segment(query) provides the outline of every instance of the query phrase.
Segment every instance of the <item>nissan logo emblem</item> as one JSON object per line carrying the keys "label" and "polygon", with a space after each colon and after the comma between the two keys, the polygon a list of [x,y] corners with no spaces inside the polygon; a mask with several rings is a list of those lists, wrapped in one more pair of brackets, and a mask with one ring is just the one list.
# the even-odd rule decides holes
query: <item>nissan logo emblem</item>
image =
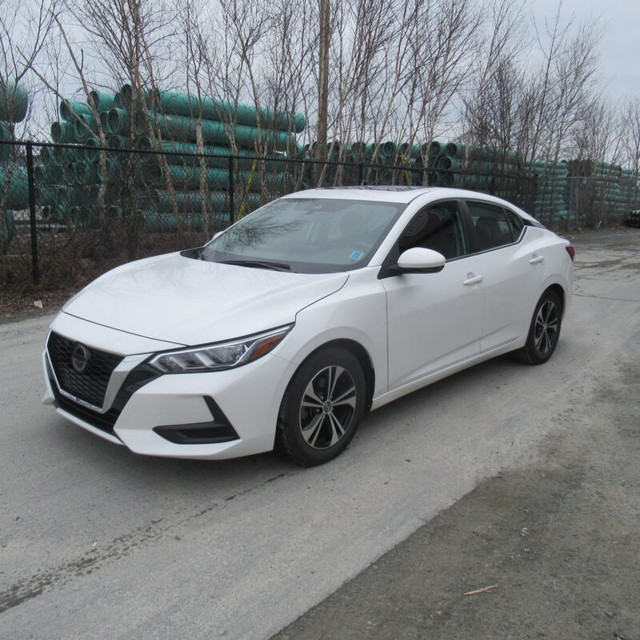
{"label": "nissan logo emblem", "polygon": [[90,360],[90,352],[83,344],[78,343],[75,347],[72,353],[71,361],[73,368],[78,374],[82,374],[87,370]]}

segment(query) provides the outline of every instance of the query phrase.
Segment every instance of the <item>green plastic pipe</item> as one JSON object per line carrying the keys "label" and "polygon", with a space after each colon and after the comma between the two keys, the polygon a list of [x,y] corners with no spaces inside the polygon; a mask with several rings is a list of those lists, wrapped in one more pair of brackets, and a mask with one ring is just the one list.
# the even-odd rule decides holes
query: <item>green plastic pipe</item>
{"label": "green plastic pipe", "polygon": [[83,142],[88,138],[92,137],[96,133],[97,129],[95,117],[93,115],[83,114],[78,117],[80,118],[74,120],[73,124],[75,135],[79,142]]}
{"label": "green plastic pipe", "polygon": [[[132,106],[134,99],[134,92],[132,86],[126,83],[115,96],[115,106],[128,109]],[[154,99],[152,90],[148,89],[144,89],[143,92],[145,96],[147,104],[147,107],[150,107]]]}
{"label": "green plastic pipe", "polygon": [[[89,206],[93,205],[97,198],[96,188],[87,186],[84,183],[80,185],[67,188],[64,193],[64,202],[66,206]],[[79,163],[78,167],[83,166]]]}
{"label": "green plastic pipe", "polygon": [[299,147],[299,151],[301,155],[298,157],[305,158],[309,158],[310,156],[310,145],[311,144],[307,143],[300,148]]}
{"label": "green plastic pipe", "polygon": [[75,205],[65,209],[68,224],[78,227],[88,227],[91,223],[90,211],[88,207]]}
{"label": "green plastic pipe", "polygon": [[398,147],[398,154],[403,157],[417,158],[421,154],[421,149],[420,145],[415,144],[411,144],[408,142],[402,142]]}
{"label": "green plastic pipe", "polygon": [[351,152],[355,158],[359,160],[363,160],[371,157],[374,149],[374,144],[361,141],[357,141],[351,144]]}
{"label": "green plastic pipe", "polygon": [[72,122],[62,121],[63,122],[55,121],[50,126],[51,137],[54,142],[61,143],[73,143],[78,141],[76,137],[74,124]]}
{"label": "green plastic pipe", "polygon": [[75,183],[81,185],[91,185],[98,184],[100,181],[99,160],[96,160],[92,162],[77,163],[75,167]]}
{"label": "green plastic pipe", "polygon": [[125,84],[120,89],[116,94],[115,98],[116,106],[118,107],[127,109],[131,107],[133,96],[133,89],[131,85]]}
{"label": "green plastic pipe", "polygon": [[[90,163],[98,160],[103,148],[98,138],[93,137],[87,139],[82,143],[86,148],[79,150],[80,156],[77,161],[83,160]],[[108,136],[106,142],[106,147],[115,149],[122,148],[122,140],[127,140],[119,136]],[[122,162],[126,161],[127,153],[120,154],[116,152],[106,151],[107,156]]]}
{"label": "green plastic pipe", "polygon": [[184,93],[156,89],[150,96],[157,108],[164,113],[189,117],[257,127],[259,124],[262,129],[269,129],[299,132],[303,131],[306,125],[306,118],[301,113],[291,113],[283,111],[275,111],[271,109],[213,99],[205,97],[201,99]]}
{"label": "green plastic pipe", "polygon": [[[229,194],[225,191],[214,191],[203,194],[199,191],[175,192],[176,204],[178,211],[182,213],[191,212],[202,212],[203,203],[206,211],[229,211]],[[172,199],[168,191],[163,191],[153,190],[149,192],[148,197],[156,206],[159,211],[171,211],[173,207]],[[260,195],[251,193],[247,196],[247,206],[253,209],[260,206]]]}
{"label": "green plastic pipe", "polygon": [[0,120],[10,122],[19,122],[23,121],[27,113],[29,100],[27,91],[23,86],[12,81],[8,81],[4,87],[0,89]]}
{"label": "green plastic pipe", "polygon": [[82,158],[85,163],[91,163],[99,158],[99,140],[95,138],[91,137],[86,140],[83,144],[87,147],[82,150]]}
{"label": "green plastic pipe", "polygon": [[97,181],[100,183],[104,183],[111,184],[120,182],[123,178],[123,169],[122,164],[113,158],[109,157],[105,159],[105,169],[104,172],[99,162],[96,164],[97,170]]}
{"label": "green plastic pipe", "polygon": [[34,168],[36,181],[36,190],[35,192],[36,204],[41,206],[53,204],[59,201],[62,196],[61,189],[60,187],[46,185],[38,181],[38,173],[37,168]]}
{"label": "green plastic pipe", "polygon": [[96,90],[92,90],[89,94],[88,102],[95,108],[98,113],[104,112],[116,106],[115,99],[115,95]]}
{"label": "green plastic pipe", "polygon": [[[203,169],[197,167],[186,167],[175,165],[168,165],[169,175],[172,183],[176,188],[188,190],[199,189]],[[248,191],[260,191],[263,185],[262,179],[259,172],[234,172],[234,181],[237,186]],[[206,183],[211,190],[225,190],[229,183],[227,170],[208,168],[204,170]],[[264,177],[264,185],[268,188],[291,188],[294,183],[293,177],[284,173],[267,173]],[[161,186],[166,181],[162,167],[154,165],[143,168],[143,176],[152,184]]]}
{"label": "green plastic pipe", "polygon": [[396,144],[391,141],[385,141],[380,144],[379,151],[379,155],[380,155],[386,158],[393,156],[396,151]]}
{"label": "green plastic pipe", "polygon": [[446,170],[458,168],[460,165],[459,161],[455,160],[450,157],[445,155],[446,156],[439,156],[436,162],[436,167],[439,169],[444,169]]}
{"label": "green plastic pipe", "polygon": [[114,135],[125,135],[129,132],[130,126],[130,115],[128,110],[118,107],[114,107],[107,112],[106,121],[106,128],[109,134]]}
{"label": "green plastic pipe", "polygon": [[12,145],[6,144],[2,144],[2,141],[8,141],[12,139],[10,131],[8,127],[0,121],[0,161],[4,161],[8,160],[11,154],[11,149]]}
{"label": "green plastic pipe", "polygon": [[27,208],[29,204],[29,194],[27,170],[22,167],[15,167],[10,171],[6,168],[0,166],[0,206],[3,205],[5,209],[16,210],[22,210]]}
{"label": "green plastic pipe", "polygon": [[293,135],[282,131],[268,131],[241,124],[231,128],[220,122],[209,120],[197,121],[188,117],[177,115],[152,114],[153,125],[161,134],[163,139],[188,142],[197,142],[197,125],[201,127],[203,141],[207,144],[219,144],[228,145],[230,141],[229,133],[238,147],[253,149],[259,142],[273,149],[280,149],[295,148],[295,139]]}
{"label": "green plastic pipe", "polygon": [[83,154],[81,150],[77,148],[73,147],[53,147],[53,155],[55,162],[63,166],[70,162],[74,162],[80,160]]}
{"label": "green plastic pipe", "polygon": [[101,125],[104,133],[107,135],[110,133],[108,122],[108,115],[110,110],[106,110],[108,111],[104,111],[99,114]]}
{"label": "green plastic pipe", "polygon": [[438,141],[432,141],[432,142],[422,146],[421,150],[423,154],[431,158],[436,158],[444,152],[444,144]]}
{"label": "green plastic pipe", "polygon": [[[268,154],[263,158],[255,159],[255,151],[239,150],[235,155],[230,148],[221,146],[203,146],[201,151],[196,143],[184,143],[164,140],[157,150],[163,150],[168,152],[194,155],[165,155],[168,164],[174,164],[192,166],[199,166],[202,158],[207,167],[228,168],[230,155],[234,156],[234,165],[235,169],[260,170],[262,166],[272,169],[285,171],[287,167],[285,156],[278,154]],[[137,140],[136,147],[142,150],[149,150],[153,148],[151,141],[148,137],[144,136]],[[155,155],[141,156],[140,160],[146,164],[159,164],[159,156]]]}
{"label": "green plastic pipe", "polygon": [[63,120],[73,123],[78,115],[92,115],[92,110],[87,104],[77,101],[64,99],[60,102],[59,109],[60,115]]}
{"label": "green plastic pipe", "polygon": [[132,147],[132,144],[129,138],[121,135],[111,134],[107,140],[107,144],[110,148],[119,149],[128,149]]}
{"label": "green plastic pipe", "polygon": [[332,159],[335,161],[337,160],[343,147],[343,145],[339,141],[335,140],[326,144],[326,148],[327,152],[327,157]]}

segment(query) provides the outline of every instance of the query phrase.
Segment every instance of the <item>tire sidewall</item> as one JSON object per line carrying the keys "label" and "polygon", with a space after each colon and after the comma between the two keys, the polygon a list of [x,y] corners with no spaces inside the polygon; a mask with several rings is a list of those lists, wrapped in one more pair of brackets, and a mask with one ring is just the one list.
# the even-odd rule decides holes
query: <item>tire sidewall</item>
{"label": "tire sidewall", "polygon": [[[536,305],[532,318],[525,348],[533,364],[541,364],[549,360],[555,351],[558,343],[562,322],[562,305],[559,297],[553,290],[547,290],[541,297]],[[554,304],[558,314],[558,325],[553,345],[551,349],[545,354],[540,354],[535,344],[535,329],[537,316],[542,306],[549,301]]]}
{"label": "tire sidewall", "polygon": [[[348,445],[354,436],[364,411],[366,391],[365,377],[358,359],[351,352],[339,347],[330,347],[314,353],[301,365],[294,375],[288,387],[282,402],[278,427],[285,452],[294,462],[306,466],[313,466],[329,461],[341,453]],[[332,446],[321,449],[312,448],[305,440],[299,428],[299,412],[304,392],[311,381],[320,371],[329,366],[341,366],[349,372],[356,388],[356,406],[347,430],[341,439]]]}

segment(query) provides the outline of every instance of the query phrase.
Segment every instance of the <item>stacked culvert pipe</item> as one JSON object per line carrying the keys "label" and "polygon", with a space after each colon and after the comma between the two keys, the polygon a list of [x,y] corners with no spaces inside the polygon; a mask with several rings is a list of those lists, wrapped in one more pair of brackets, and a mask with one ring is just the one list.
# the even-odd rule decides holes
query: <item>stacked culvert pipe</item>
{"label": "stacked culvert pipe", "polygon": [[441,143],[435,160],[436,172],[436,179],[435,184],[442,186],[458,187],[491,192],[497,192],[506,197],[517,188],[517,181],[512,178],[521,176],[522,170],[522,164],[519,155],[510,151],[500,151],[490,148],[473,146],[455,142],[449,142],[445,144]]}
{"label": "stacked culvert pipe", "polygon": [[[359,141],[344,143],[333,141],[326,144],[327,163],[324,169],[321,180],[324,185],[377,184],[418,185],[427,184],[426,171],[428,161],[421,146],[410,142],[397,143],[388,140],[377,143]],[[318,157],[316,143],[310,143],[301,148],[299,152],[300,158],[312,161]],[[319,168],[311,162],[306,165],[304,181],[306,185],[314,184]]]}
{"label": "stacked culvert pipe", "polygon": [[630,207],[636,203],[638,198],[638,175],[634,170],[623,168],[618,165],[588,160],[573,160],[568,162],[569,174],[571,179],[570,202],[575,203],[576,213],[590,219],[595,223],[600,222],[623,221]]}
{"label": "stacked culvert pipe", "polygon": [[[35,168],[35,180],[41,217],[44,221],[63,223],[71,226],[88,227],[95,225],[98,219],[98,194],[101,184],[111,182],[101,169],[96,151],[100,146],[99,130],[95,119],[115,101],[114,95],[92,90],[89,99],[93,105],[70,99],[62,99],[59,104],[60,120],[52,122],[50,129],[52,142],[66,146],[42,146],[38,163]],[[105,193],[105,205],[107,209],[118,201],[120,194],[119,188],[106,188]],[[106,159],[108,169],[117,162],[109,153]]]}
{"label": "stacked culvert pipe", "polygon": [[567,163],[563,162],[543,161],[536,161],[525,164],[525,172],[534,178],[535,184],[533,203],[533,208],[536,216],[548,223],[556,223],[566,220],[569,215],[568,199],[569,195],[569,184],[567,179],[569,175],[569,169]]}
{"label": "stacked culvert pipe", "polygon": [[26,116],[28,108],[28,93],[22,86],[12,81],[0,82],[0,245],[5,248],[15,235],[15,221],[13,212],[26,209],[29,204],[28,182],[27,173],[24,163],[18,156],[19,147],[9,143],[13,140],[12,132],[13,124],[23,121]]}
{"label": "stacked culvert pipe", "polygon": [[[201,98],[178,92],[155,89],[146,94],[147,102],[155,108],[145,113],[135,144],[138,149],[163,153],[145,156],[140,171],[141,182],[151,187],[156,210],[145,213],[147,226],[166,229],[177,227],[181,219],[174,212],[187,217],[191,223],[201,224],[206,214],[214,212],[214,224],[221,226],[230,221],[231,189],[233,185],[234,208],[238,215],[243,215],[258,207],[262,201],[293,190],[295,182],[286,160],[297,153],[295,134],[304,130],[306,121],[303,115],[208,98]],[[120,106],[109,111],[108,126],[112,133],[122,135],[127,125],[131,126],[129,110],[133,104],[133,92],[124,86],[120,94]],[[229,155],[237,158],[230,162]]]}
{"label": "stacked culvert pipe", "polygon": [[[295,135],[306,127],[305,116],[205,98],[201,99],[182,93],[159,90],[146,91],[144,110],[128,84],[115,94],[91,91],[88,104],[64,99],[60,105],[60,121],[51,124],[52,141],[74,145],[66,148],[43,149],[37,179],[40,189],[43,218],[80,226],[91,226],[97,219],[97,190],[103,185],[108,216],[126,217],[132,210],[139,213],[147,229],[161,231],[177,229],[200,230],[207,221],[221,227],[229,222],[231,201],[229,172],[231,155],[238,158],[233,163],[234,208],[243,215],[259,206],[266,193],[276,196],[293,189],[294,181],[286,162],[288,152],[296,149]],[[109,150],[101,163],[98,118]]]}

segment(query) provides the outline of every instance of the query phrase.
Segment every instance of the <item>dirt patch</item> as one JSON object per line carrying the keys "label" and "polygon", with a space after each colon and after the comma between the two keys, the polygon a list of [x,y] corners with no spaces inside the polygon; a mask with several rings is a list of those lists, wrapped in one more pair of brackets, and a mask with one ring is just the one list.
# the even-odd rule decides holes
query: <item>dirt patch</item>
{"label": "dirt patch", "polygon": [[73,288],[66,291],[43,291],[33,290],[27,293],[19,294],[0,294],[0,323],[17,321],[32,317],[53,313],[60,309],[62,305],[75,291]]}
{"label": "dirt patch", "polygon": [[[640,365],[637,359],[619,367],[617,379],[595,380],[586,402],[574,402],[566,413],[557,417],[558,433],[544,445],[540,463],[526,469],[507,472],[484,482],[311,611],[274,636],[274,640],[402,639],[545,638],[640,639],[640,552],[640,440],[639,409]],[[464,594],[490,587],[474,596]]]}

